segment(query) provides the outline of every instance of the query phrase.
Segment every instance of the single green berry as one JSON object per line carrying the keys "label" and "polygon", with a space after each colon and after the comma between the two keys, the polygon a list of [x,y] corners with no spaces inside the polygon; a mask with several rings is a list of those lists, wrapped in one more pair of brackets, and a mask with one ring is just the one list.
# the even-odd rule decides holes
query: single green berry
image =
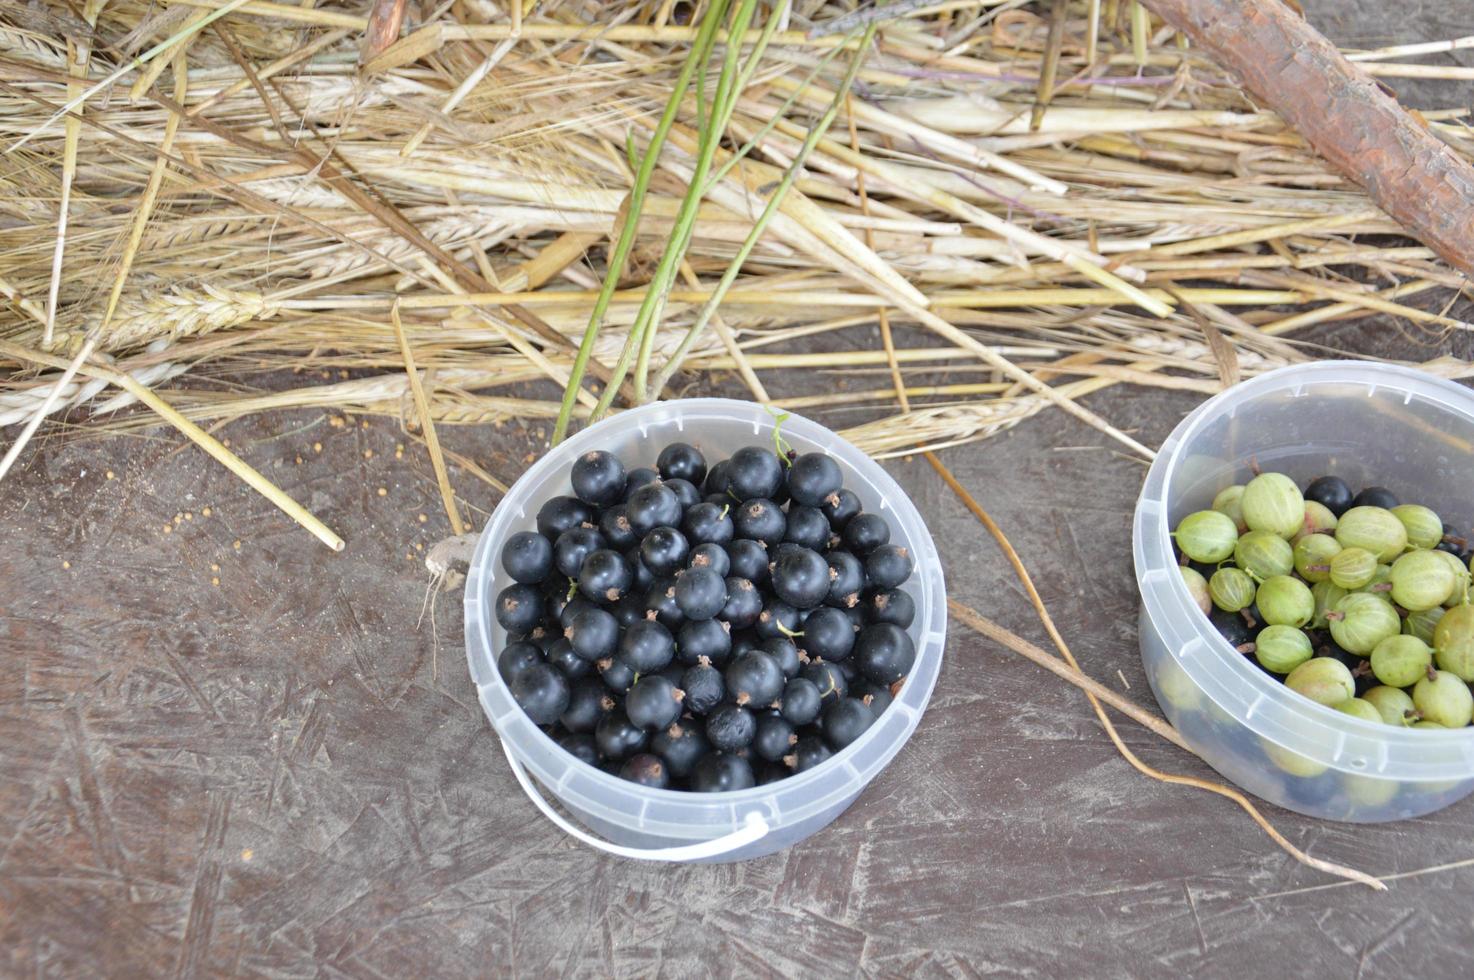
{"label": "single green berry", "polygon": [[1444,536],[1443,523],[1438,514],[1429,508],[1414,504],[1403,504],[1391,509],[1391,513],[1403,524],[1409,545],[1414,548],[1430,550],[1443,541]]}
{"label": "single green berry", "polygon": [[1332,637],[1343,650],[1361,656],[1368,656],[1382,640],[1400,633],[1401,622],[1396,610],[1389,601],[1379,595],[1368,593],[1351,593],[1341,599],[1327,616]]}
{"label": "single green berry", "polygon": [[1376,568],[1370,581],[1355,591],[1389,596],[1392,589],[1391,574],[1392,569],[1390,565],[1379,563]]}
{"label": "single green berry", "polygon": [[1449,568],[1454,577],[1454,587],[1444,605],[1451,606],[1463,604],[1468,602],[1471,583],[1471,575],[1469,570],[1458,556],[1444,550],[1434,550],[1429,553],[1440,557]]}
{"label": "single green berry", "polygon": [[1197,570],[1188,566],[1179,566],[1179,571],[1188,590],[1194,602],[1205,615],[1212,611],[1213,604],[1209,594],[1208,582]]}
{"label": "single green berry", "polygon": [[1474,697],[1465,681],[1448,671],[1434,671],[1417,682],[1413,690],[1412,696],[1416,709],[1424,720],[1431,721],[1449,728],[1460,728],[1469,724],[1474,715]]}
{"label": "single green berry", "polygon": [[1399,780],[1348,774],[1343,778],[1343,789],[1349,802],[1363,808],[1374,808],[1383,806],[1390,802],[1399,792],[1402,784]]}
{"label": "single green berry", "polygon": [[1304,522],[1298,536],[1313,534],[1327,534],[1333,532],[1337,525],[1337,518],[1331,510],[1321,503],[1313,500],[1306,500]]}
{"label": "single green berry", "polygon": [[1390,576],[1392,602],[1410,611],[1420,611],[1442,606],[1452,593],[1456,583],[1454,573],[1438,551],[1411,551],[1399,557],[1392,566]]}
{"label": "single green berry", "polygon": [[1358,547],[1343,547],[1329,562],[1328,576],[1331,582],[1348,591],[1359,589],[1371,583],[1376,573],[1378,564],[1376,556],[1368,550]]}
{"label": "single green berry", "polygon": [[1439,608],[1427,610],[1412,612],[1404,619],[1402,632],[1407,635],[1414,636],[1431,646],[1433,642],[1435,629],[1445,613],[1445,609]]}
{"label": "single green berry", "polygon": [[1337,660],[1329,657],[1311,658],[1292,670],[1285,680],[1285,685],[1292,690],[1320,704],[1333,707],[1355,696],[1355,682],[1350,670]]}
{"label": "single green berry", "polygon": [[1415,729],[1445,729],[1449,727],[1435,722],[1424,720],[1420,720],[1411,724],[1409,727]]}
{"label": "single green berry", "polygon": [[1218,493],[1212,501],[1211,509],[1222,513],[1234,520],[1240,534],[1247,531],[1248,527],[1244,522],[1241,502],[1245,487],[1241,485],[1235,485],[1226,488]]}
{"label": "single green berry", "polygon": [[1402,523],[1389,511],[1379,507],[1361,506],[1354,507],[1342,514],[1338,521],[1335,536],[1344,548],[1363,548],[1376,556],[1379,561],[1390,562],[1406,549],[1408,542],[1407,532]]}
{"label": "single green berry", "polygon": [[1383,723],[1383,718],[1375,706],[1361,698],[1352,698],[1333,706],[1335,710],[1373,723]]}
{"label": "single green berry", "polygon": [[1216,564],[1225,560],[1233,554],[1238,535],[1237,528],[1231,518],[1217,511],[1207,510],[1190,514],[1180,521],[1174,536],[1179,549],[1191,560],[1208,564]]}
{"label": "single green berry", "polygon": [[1474,606],[1460,605],[1447,610],[1434,629],[1432,643],[1438,668],[1451,673],[1466,681],[1474,680]]}
{"label": "single green berry", "polygon": [[1415,708],[1412,698],[1404,691],[1397,687],[1385,686],[1377,686],[1366,691],[1361,697],[1377,709],[1384,723],[1398,727],[1408,727],[1415,714]]}
{"label": "single green berry", "polygon": [[1396,635],[1382,640],[1373,650],[1370,657],[1370,666],[1374,676],[1381,684],[1397,688],[1404,688],[1414,684],[1425,675],[1433,660],[1433,651],[1424,641],[1409,635]]}
{"label": "single green berry", "polygon": [[1285,748],[1275,743],[1260,738],[1260,745],[1268,759],[1278,768],[1291,776],[1308,779],[1317,777],[1326,772],[1328,767],[1311,759],[1304,755]]}
{"label": "single green berry", "polygon": [[1254,652],[1256,659],[1264,669],[1274,673],[1287,674],[1312,657],[1313,651],[1310,640],[1300,628],[1286,625],[1270,625],[1261,630],[1254,642]]}
{"label": "single green berry", "polygon": [[1310,588],[1299,580],[1286,574],[1263,580],[1256,593],[1256,603],[1264,622],[1273,625],[1286,625],[1299,628],[1309,622],[1314,613],[1315,603]]}
{"label": "single green berry", "polygon": [[1234,564],[1258,581],[1278,575],[1288,575],[1294,567],[1292,546],[1284,539],[1267,531],[1251,531],[1239,537],[1233,551]]}
{"label": "single green berry", "polygon": [[1312,594],[1315,600],[1315,609],[1310,626],[1315,629],[1324,629],[1328,627],[1327,614],[1332,611],[1337,603],[1349,593],[1345,590],[1328,580],[1316,583],[1312,588]]}
{"label": "single green berry", "polygon": [[1256,583],[1247,573],[1236,567],[1226,566],[1217,570],[1209,580],[1208,587],[1212,601],[1218,608],[1228,612],[1237,612],[1251,605],[1254,601],[1256,590]]}
{"label": "single green berry", "polygon": [[1297,484],[1282,473],[1262,473],[1246,485],[1241,500],[1244,521],[1251,530],[1265,531],[1287,539],[1299,532],[1305,520],[1304,498]]}
{"label": "single green berry", "polygon": [[1293,549],[1295,571],[1308,582],[1315,583],[1328,580],[1330,576],[1331,560],[1344,549],[1332,536],[1322,533],[1312,533],[1299,538]]}

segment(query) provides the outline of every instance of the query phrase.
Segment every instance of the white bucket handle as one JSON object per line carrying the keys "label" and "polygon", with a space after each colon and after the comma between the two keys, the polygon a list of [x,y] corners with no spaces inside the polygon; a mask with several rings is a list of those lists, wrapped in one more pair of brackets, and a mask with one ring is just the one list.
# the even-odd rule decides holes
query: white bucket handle
{"label": "white bucket handle", "polygon": [[645,849],[623,846],[605,841],[582,830],[553,809],[529,777],[521,763],[516,759],[504,741],[502,746],[510,767],[519,784],[528,797],[547,819],[570,836],[593,848],[618,856],[638,860],[688,862],[712,858],[733,852],[759,840],[769,832],[769,825],[762,815],[755,811],[748,813],[742,826],[727,835],[694,844],[662,848]]}

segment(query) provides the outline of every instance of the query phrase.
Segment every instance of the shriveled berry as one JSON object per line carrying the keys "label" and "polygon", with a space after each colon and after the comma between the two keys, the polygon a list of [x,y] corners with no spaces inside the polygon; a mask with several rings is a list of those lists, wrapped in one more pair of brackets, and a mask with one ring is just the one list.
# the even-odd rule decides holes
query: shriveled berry
{"label": "shriveled berry", "polygon": [[747,748],[751,743],[756,731],[756,721],[751,711],[736,704],[725,704],[716,709],[708,715],[705,729],[707,739],[717,751],[734,752]]}

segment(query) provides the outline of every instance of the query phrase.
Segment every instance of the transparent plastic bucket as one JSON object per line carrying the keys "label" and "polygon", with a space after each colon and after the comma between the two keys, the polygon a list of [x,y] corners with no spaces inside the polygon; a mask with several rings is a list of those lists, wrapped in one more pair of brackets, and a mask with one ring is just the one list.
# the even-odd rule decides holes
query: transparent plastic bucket
{"label": "transparent plastic bucket", "polygon": [[[586,843],[627,857],[687,861],[741,860],[776,852],[813,834],[837,818],[895,755],[916,728],[939,674],[946,629],[946,600],[941,566],[932,538],[908,496],[880,466],[827,428],[793,414],[782,423],[782,435],[798,452],[824,451],[837,461],[865,510],[886,517],[893,542],[909,548],[917,570],[904,588],[915,600],[916,618],[909,632],[917,650],[914,668],[892,704],[862,736],[822,765],[771,784],[733,792],[706,794],[647,788],[605,773],[574,758],[538,729],[516,704],[494,665],[507,636],[490,614],[495,595],[508,581],[498,559],[504,540],[513,533],[532,528],[537,511],[546,498],[569,493],[569,469],[577,455],[594,448],[615,452],[628,467],[651,466],[663,445],[679,440],[698,446],[713,463],[745,445],[771,445],[776,419],[757,404],[726,399],[693,399],[658,403],[622,413],[576,434],[533,465],[497,507],[479,541],[467,577],[465,601],[466,646],[470,672],[486,714],[496,730],[519,782],[547,817]],[[591,835],[565,820],[542,799],[539,787],[558,800]]]}
{"label": "transparent plastic bucket", "polygon": [[1234,387],[1204,403],[1174,430],[1149,471],[1134,517],[1134,560],[1141,595],[1140,638],[1144,667],[1163,711],[1194,749],[1225,777],[1259,797],[1311,816],[1358,822],[1379,822],[1419,816],[1449,805],[1474,790],[1474,729],[1442,731],[1404,729],[1357,719],[1296,695],[1232,649],[1194,605],[1176,569],[1169,533],[1185,514],[1209,507],[1219,489],[1251,479],[1250,460],[1269,471],[1282,471],[1302,485],[1323,473],[1341,476],[1352,486],[1385,485],[1405,501],[1429,505],[1446,520],[1467,528],[1474,513],[1474,391],[1419,371],[1363,362],[1333,361],[1276,370]]}

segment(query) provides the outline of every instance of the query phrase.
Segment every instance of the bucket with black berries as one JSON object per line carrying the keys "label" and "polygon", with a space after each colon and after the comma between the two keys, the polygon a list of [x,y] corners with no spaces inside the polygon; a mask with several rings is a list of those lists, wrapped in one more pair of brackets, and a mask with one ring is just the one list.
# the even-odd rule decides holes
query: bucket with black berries
{"label": "bucket with black berries", "polygon": [[1134,517],[1134,559],[1142,601],[1140,631],[1144,667],[1163,712],[1197,752],[1227,778],[1264,799],[1309,815],[1361,823],[1426,815],[1474,791],[1474,600],[1470,568],[1474,513],[1474,391],[1418,369],[1335,360],[1270,371],[1208,400],[1176,427],[1149,471]]}
{"label": "bucket with black berries", "polygon": [[466,584],[466,636],[471,675],[517,779],[545,815],[588,844],[631,857],[689,861],[740,860],[782,850],[837,818],[899,751],[919,723],[939,671],[945,632],[945,589],[934,543],[910,499],[881,466],[820,424],[747,402],[689,398],[621,413],[573,436],[533,465],[496,509],[478,544]]}

